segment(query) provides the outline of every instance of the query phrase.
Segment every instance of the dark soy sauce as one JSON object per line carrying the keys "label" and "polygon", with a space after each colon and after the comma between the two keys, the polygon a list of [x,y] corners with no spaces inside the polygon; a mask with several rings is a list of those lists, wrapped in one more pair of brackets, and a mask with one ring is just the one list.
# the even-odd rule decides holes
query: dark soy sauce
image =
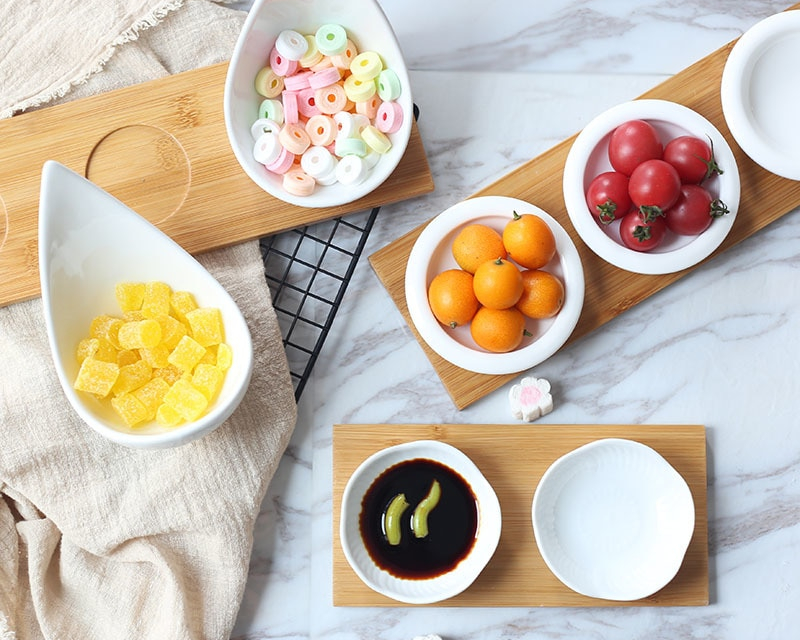
{"label": "dark soy sauce", "polygon": [[[360,516],[360,532],[370,557],[380,567],[398,578],[415,579],[427,579],[447,573],[466,557],[474,545],[478,523],[477,500],[471,488],[462,477],[445,465],[429,459],[412,459],[390,467],[374,480],[363,498]],[[411,519],[414,509],[427,495],[434,479],[440,483],[441,496],[437,505],[428,515],[429,533],[425,538],[415,538],[411,528]],[[384,515],[393,498],[400,493],[404,493],[409,504],[401,519],[401,542],[395,546],[389,544],[383,530]]]}

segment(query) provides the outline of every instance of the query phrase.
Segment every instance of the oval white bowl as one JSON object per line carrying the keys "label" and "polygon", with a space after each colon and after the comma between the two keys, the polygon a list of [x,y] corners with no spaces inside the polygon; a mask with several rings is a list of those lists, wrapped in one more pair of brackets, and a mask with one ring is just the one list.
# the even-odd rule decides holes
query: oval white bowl
{"label": "oval white bowl", "polygon": [[[405,277],[405,291],[408,310],[415,327],[424,341],[440,356],[454,365],[476,373],[499,375],[524,371],[540,363],[554,354],[567,340],[577,324],[583,305],[585,289],[584,276],[579,254],[572,240],[557,221],[538,207],[519,199],[501,196],[482,196],[468,199],[458,203],[436,216],[421,232],[409,255]],[[516,350],[506,353],[490,353],[477,346],[471,336],[469,327],[445,328],[437,321],[430,308],[427,296],[429,284],[439,272],[452,268],[459,268],[451,253],[452,242],[460,229],[467,224],[476,223],[487,224],[499,232],[512,219],[515,209],[519,214],[534,213],[547,223],[555,235],[557,254],[543,269],[559,277],[565,285],[565,301],[557,317],[545,320],[528,319],[526,327],[532,335],[524,338],[522,345]]]}
{"label": "oval white bowl", "polygon": [[[39,264],[43,309],[49,341],[57,374],[67,399],[86,424],[99,434],[119,444],[140,448],[164,448],[184,444],[214,430],[235,410],[246,392],[252,372],[252,343],[250,333],[241,311],[227,292],[202,265],[163,232],[96,185],[59,163],[49,160],[43,167],[39,211]],[[218,397],[200,419],[174,428],[161,427],[155,423],[129,429],[108,405],[74,389],[73,384],[79,368],[76,358],[76,348],[80,340],[88,336],[91,320],[100,314],[119,314],[114,285],[124,281],[166,281],[175,290],[185,290],[193,293],[199,305],[219,308],[222,314],[226,341],[232,348],[233,361]]]}
{"label": "oval white bowl", "polygon": [[732,135],[745,153],[758,164],[770,172],[792,180],[800,180],[800,127],[797,116],[797,105],[800,99],[800,10],[790,10],[773,15],[761,21],[744,33],[731,50],[723,71],[720,88],[723,113]]}
{"label": "oval white bowl", "polygon": [[[405,152],[410,136],[413,118],[413,102],[409,78],[403,56],[393,30],[381,8],[375,0],[305,0],[301,2],[288,2],[272,0],[256,0],[249,12],[233,52],[226,77],[223,101],[224,117],[230,145],[238,162],[249,177],[263,190],[275,197],[289,203],[308,208],[337,206],[354,201],[372,192],[388,178],[397,166]],[[350,186],[337,183],[327,186],[318,185],[310,196],[294,196],[282,187],[282,176],[271,173],[253,157],[254,143],[250,129],[257,118],[258,108],[264,98],[255,92],[254,81],[258,71],[268,63],[269,54],[280,31],[290,29],[306,34],[314,34],[319,26],[334,22],[343,26],[360,51],[373,50],[380,55],[386,68],[392,69],[398,76],[403,90],[397,100],[403,110],[403,123],[398,131],[388,135],[393,147],[384,154],[363,182]]]}
{"label": "oval white bowl", "polygon": [[682,476],[654,449],[632,440],[609,438],[591,442],[564,455],[549,467],[536,488],[532,505],[532,520],[536,543],[547,566],[560,581],[572,590],[590,597],[622,601],[636,600],[653,594],[668,584],[679,570],[695,528],[695,510],[690,490]]}
{"label": "oval white bowl", "polygon": [[[641,99],[619,104],[596,117],[577,135],[565,162],[563,177],[563,194],[568,214],[580,237],[593,252],[611,264],[631,272],[645,274],[663,274],[675,272],[691,267],[711,255],[727,236],[735,220],[740,200],[740,178],[735,158],[727,142],[714,125],[701,115],[685,106],[670,101]],[[705,232],[697,236],[682,236],[669,232],[663,243],[653,251],[641,252],[628,249],[619,239],[619,222],[601,226],[586,204],[586,191],[593,178],[601,173],[612,169],[607,157],[608,139],[616,127],[631,119],[647,119],[660,134],[663,143],[674,137],[687,134],[711,141],[717,162],[724,172],[721,176],[715,176],[704,183],[714,197],[722,200],[731,212],[716,219]]]}
{"label": "oval white bowl", "polygon": [[[381,594],[398,601],[410,604],[428,604],[454,597],[469,587],[483,570],[495,552],[501,534],[502,520],[499,501],[492,487],[471,459],[458,449],[446,443],[430,440],[421,440],[401,444],[378,451],[361,463],[348,480],[342,498],[339,534],[343,552],[351,568],[368,587]],[[359,521],[363,498],[374,481],[386,470],[402,462],[416,459],[429,459],[444,465],[456,472],[470,486],[477,500],[478,522],[475,543],[468,555],[451,571],[431,579],[405,579],[396,577],[376,565],[369,555],[361,534]]]}

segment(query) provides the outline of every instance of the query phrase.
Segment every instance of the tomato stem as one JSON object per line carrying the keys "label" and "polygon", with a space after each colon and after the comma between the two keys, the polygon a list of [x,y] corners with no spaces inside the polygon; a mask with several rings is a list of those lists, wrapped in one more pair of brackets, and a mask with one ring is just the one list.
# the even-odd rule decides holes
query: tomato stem
{"label": "tomato stem", "polygon": [[604,203],[596,206],[599,219],[602,224],[607,225],[614,221],[616,217],[615,213],[618,205],[609,199]]}
{"label": "tomato stem", "polygon": [[663,211],[660,207],[656,206],[641,205],[639,208],[639,212],[641,217],[645,223],[651,222],[658,217],[665,215]]}
{"label": "tomato stem", "polygon": [[723,201],[719,199],[712,200],[710,207],[710,217],[715,218],[721,217],[726,214],[730,213],[728,208]]}
{"label": "tomato stem", "polygon": [[701,182],[705,181],[713,175],[722,175],[724,172],[719,166],[716,161],[714,153],[713,141],[708,135],[711,152],[711,156],[709,160],[697,156],[706,166],[706,172]]}
{"label": "tomato stem", "polygon": [[637,225],[634,229],[632,233],[633,237],[640,242],[645,242],[651,238],[651,227],[646,225]]}

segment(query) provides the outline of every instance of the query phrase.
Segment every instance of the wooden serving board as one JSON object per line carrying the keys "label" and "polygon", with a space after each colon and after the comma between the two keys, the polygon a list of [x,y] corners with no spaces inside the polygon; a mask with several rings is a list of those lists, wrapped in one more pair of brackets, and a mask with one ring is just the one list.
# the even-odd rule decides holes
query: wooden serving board
{"label": "wooden serving board", "polygon": [[413,127],[407,151],[396,170],[378,190],[350,204],[328,208],[307,208],[287,204],[262,191],[241,169],[228,143],[223,114],[223,92],[228,63],[222,63],[0,120],[0,306],[38,295],[37,219],[41,171],[45,160],[57,160],[99,185],[166,232],[190,253],[197,253],[428,193],[433,190],[433,181],[417,127]]}
{"label": "wooden serving board", "polygon": [[[568,344],[592,331],[688,273],[693,269],[665,275],[639,275],[617,268],[596,255],[583,243],[568,216],[562,193],[563,166],[576,134],[473,195],[501,195],[519,198],[537,205],[554,217],[574,240],[583,263],[586,285],[585,301],[581,316]],[[733,41],[642,95],[641,98],[664,99],[683,104],[704,116],[715,125],[730,144],[739,167],[741,182],[741,200],[735,224],[727,238],[708,260],[743,240],[800,205],[800,182],[782,178],[758,166],[736,145],[723,116],[719,89],[723,68],[733,45]],[[456,406],[461,409],[500,387],[517,375],[496,376],[472,373],[450,364],[430,349],[415,330],[406,306],[404,283],[406,261],[424,224],[368,257],[372,266],[424,350]],[[800,3],[791,8],[800,9]]]}
{"label": "wooden serving board", "polygon": [[[701,425],[659,425],[655,426],[607,425],[333,425],[333,601],[336,606],[408,606],[374,592],[362,582],[348,564],[341,547],[338,533],[342,494],[351,474],[363,460],[376,451],[404,442],[423,439],[434,439],[449,443],[464,452],[480,469],[497,494],[502,510],[502,533],[496,552],[480,576],[467,590],[437,606],[467,607],[602,606],[669,606],[708,605],[709,599],[705,428]],[[655,449],[683,476],[690,488],[695,507],[695,529],[683,563],[674,579],[656,594],[634,602],[610,601],[583,596],[565,586],[550,572],[539,553],[533,534],[531,509],[534,492],[543,473],[560,456],[591,441],[609,437],[619,437],[638,441]]]}

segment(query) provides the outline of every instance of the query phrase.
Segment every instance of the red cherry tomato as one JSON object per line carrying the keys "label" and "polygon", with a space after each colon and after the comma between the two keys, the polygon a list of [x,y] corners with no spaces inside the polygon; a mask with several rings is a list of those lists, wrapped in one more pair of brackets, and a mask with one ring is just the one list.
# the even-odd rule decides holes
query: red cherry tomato
{"label": "red cherry tomato", "polygon": [[703,140],[694,136],[686,135],[671,139],[664,148],[663,159],[675,167],[683,183],[698,184],[713,175],[722,173],[714,158],[711,145]]}
{"label": "red cherry tomato", "polygon": [[608,224],[626,214],[630,209],[632,205],[628,190],[629,177],[616,171],[609,171],[600,174],[594,178],[587,189],[586,198],[590,211],[604,224]]}
{"label": "red cherry tomato", "polygon": [[619,231],[621,239],[625,246],[633,250],[644,252],[652,250],[662,243],[667,229],[665,220],[663,216],[657,216],[646,221],[639,211],[634,210],[622,218]]}
{"label": "red cherry tomato", "polygon": [[665,161],[658,159],[651,159],[643,162],[636,167],[630,177],[629,184],[629,193],[633,204],[637,207],[656,207],[663,211],[672,206],[680,195],[681,180],[675,168]]}
{"label": "red cherry tomato", "polygon": [[727,208],[719,199],[715,200],[707,190],[701,186],[693,184],[684,184],[681,188],[681,193],[675,204],[665,212],[666,225],[673,232],[682,235],[697,235],[705,231],[711,224],[714,218],[729,212]]}
{"label": "red cherry tomato", "polygon": [[632,120],[619,125],[612,133],[609,140],[608,155],[610,163],[615,170],[630,176],[636,167],[644,161],[652,159],[661,159],[663,151],[663,147],[656,130],[649,122],[642,120]]}

